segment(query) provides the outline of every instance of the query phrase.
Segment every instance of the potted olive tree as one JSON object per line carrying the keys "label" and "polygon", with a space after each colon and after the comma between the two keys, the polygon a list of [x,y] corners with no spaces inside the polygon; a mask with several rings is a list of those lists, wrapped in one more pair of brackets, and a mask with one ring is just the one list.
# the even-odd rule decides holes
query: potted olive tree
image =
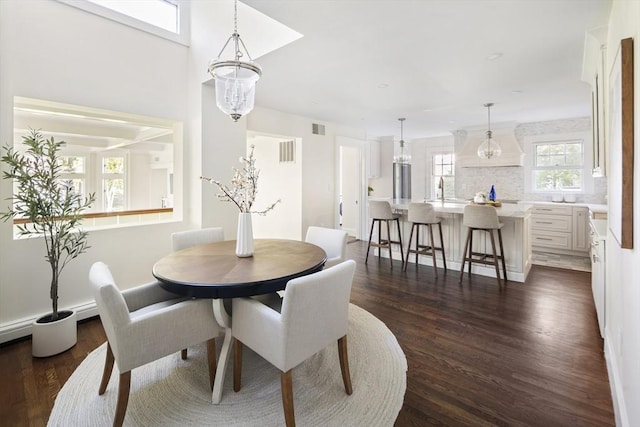
{"label": "potted olive tree", "polygon": [[58,310],[58,288],[60,276],[67,263],[88,249],[87,232],[79,229],[83,211],[91,206],[95,199],[95,194],[84,196],[75,192],[71,182],[62,177],[66,167],[61,151],[65,141],[55,141],[53,137],[45,139],[39,130],[31,130],[29,134],[23,137],[24,152],[9,146],[3,147],[4,154],[0,159],[7,167],[2,178],[14,180],[13,196],[8,199],[12,202],[5,212],[0,212],[0,216],[5,222],[9,219],[21,219],[16,226],[18,236],[28,238],[35,237],[42,238],[46,247],[46,259],[51,269],[50,296],[52,303],[52,312],[34,321],[32,329],[32,354],[37,357],[44,357],[59,353],[72,347],[77,341],[77,325],[75,312],[68,310]]}

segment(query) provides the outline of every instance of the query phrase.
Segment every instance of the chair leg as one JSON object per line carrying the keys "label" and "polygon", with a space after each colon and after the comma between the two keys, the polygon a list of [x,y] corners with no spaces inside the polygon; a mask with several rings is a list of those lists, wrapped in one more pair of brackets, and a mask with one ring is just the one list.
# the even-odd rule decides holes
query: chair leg
{"label": "chair leg", "polygon": [[436,256],[436,252],[434,240],[433,230],[433,226],[432,224],[428,224],[429,231],[430,237],[430,242],[432,258],[433,263],[433,267],[436,279],[438,276],[437,267]]}
{"label": "chair leg", "polygon": [[131,371],[120,374],[118,390],[118,395],[116,407],[116,412],[113,425],[115,427],[122,427],[126,411],[128,405],[128,401],[130,389]]}
{"label": "chair leg", "polygon": [[500,249],[500,253],[502,261],[503,275],[503,279],[506,286],[507,278],[507,273],[506,266],[505,255],[503,247],[503,242],[501,233],[501,229],[498,229],[498,236]]}
{"label": "chair leg", "polygon": [[[414,231],[415,226],[416,228],[416,223],[412,223],[412,227],[411,229],[410,236],[408,244],[407,256],[403,266],[403,270],[406,271],[408,263],[409,257],[410,252],[411,254],[411,245],[413,237]],[[417,252],[416,255],[416,266],[418,261],[417,256]]]}
{"label": "chair leg", "polygon": [[440,246],[442,250],[441,252],[442,252],[443,265],[445,272],[447,269],[446,260],[444,243],[441,223],[438,223],[440,239]]}
{"label": "chair leg", "polygon": [[236,393],[241,389],[241,380],[242,362],[242,358],[243,346],[242,342],[235,338],[234,343],[234,352],[233,361],[234,365],[233,370],[233,388]]}
{"label": "chair leg", "polygon": [[[471,228],[468,228],[467,236],[465,241],[465,245],[464,245],[462,254],[463,256],[463,262],[460,270],[460,274],[459,283],[461,283],[464,275],[464,272],[465,264],[467,260],[467,251],[471,252],[470,251],[469,246],[471,234]],[[468,262],[471,264],[471,261]]]}
{"label": "chair leg", "polygon": [[295,419],[293,398],[292,375],[292,370],[281,373],[281,389],[283,405],[286,427],[295,427]]}
{"label": "chair leg", "polygon": [[186,360],[187,358],[187,350],[186,348],[181,350],[181,358],[182,360]]}
{"label": "chair leg", "polygon": [[372,220],[368,244],[367,251],[365,259],[365,263],[366,265],[368,261],[368,257],[371,245],[372,237],[373,229],[374,231],[375,220]]}
{"label": "chair leg", "polygon": [[390,263],[391,268],[393,268],[393,263],[391,239],[391,235],[390,230],[389,220],[386,221],[387,231],[387,243],[389,251],[389,255]]}
{"label": "chair leg", "polygon": [[[400,247],[401,257],[401,262],[404,262],[403,245],[402,241],[400,223],[399,218],[396,218],[395,220],[397,225],[398,235],[398,239]],[[390,243],[390,247],[391,249],[391,245]]]}
{"label": "chair leg", "polygon": [[492,228],[488,232],[490,236],[492,251],[494,267],[495,267],[497,281],[499,286],[501,285],[500,272],[496,251],[496,247],[494,235]]}
{"label": "chair leg", "polygon": [[114,363],[114,356],[111,348],[109,343],[107,341],[107,350],[105,362],[102,379],[99,388],[99,395],[103,395],[106,390],[112,371]]}
{"label": "chair leg", "polygon": [[215,337],[207,341],[207,358],[209,374],[210,384],[211,389],[213,389],[215,379],[215,375],[217,367],[216,356],[216,350]]}
{"label": "chair leg", "polygon": [[469,258],[468,269],[468,274],[470,278],[471,276],[472,269],[473,251],[473,233],[474,229],[473,228],[469,228],[470,237],[469,238],[469,243],[468,254]]}
{"label": "chair leg", "polygon": [[352,385],[350,375],[348,358],[347,343],[347,337],[346,335],[338,339],[338,349],[341,371],[346,393],[350,396],[352,393]]}

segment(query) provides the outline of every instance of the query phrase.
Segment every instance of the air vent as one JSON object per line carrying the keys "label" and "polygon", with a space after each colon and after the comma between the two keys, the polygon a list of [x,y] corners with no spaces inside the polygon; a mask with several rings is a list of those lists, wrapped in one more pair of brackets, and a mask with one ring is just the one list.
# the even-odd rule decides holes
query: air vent
{"label": "air vent", "polygon": [[291,162],[295,162],[295,143],[294,139],[289,141],[284,141],[279,143],[279,163]]}
{"label": "air vent", "polygon": [[313,123],[312,126],[312,133],[316,135],[325,135],[325,125],[324,125]]}

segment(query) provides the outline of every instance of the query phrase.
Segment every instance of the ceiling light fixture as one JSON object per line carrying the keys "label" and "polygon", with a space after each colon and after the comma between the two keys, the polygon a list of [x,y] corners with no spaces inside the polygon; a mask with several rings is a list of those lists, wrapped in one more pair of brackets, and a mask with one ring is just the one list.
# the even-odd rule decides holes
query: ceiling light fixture
{"label": "ceiling light fixture", "polygon": [[483,143],[478,147],[477,154],[479,158],[486,159],[490,159],[494,157],[499,157],[502,151],[499,145],[492,137],[492,133],[490,125],[490,108],[495,104],[491,103],[487,103],[483,106],[487,107],[488,115],[488,129],[486,133],[487,136]]}
{"label": "ceiling light fixture", "polygon": [[[237,0],[234,0],[234,31],[222,48],[217,58],[210,62],[208,72],[215,78],[216,101],[217,107],[236,121],[243,115],[247,114],[254,108],[255,85],[262,75],[262,68],[253,61],[237,30]],[[233,59],[221,59],[223,52],[232,40],[235,50]],[[241,61],[245,53],[249,61]]]}

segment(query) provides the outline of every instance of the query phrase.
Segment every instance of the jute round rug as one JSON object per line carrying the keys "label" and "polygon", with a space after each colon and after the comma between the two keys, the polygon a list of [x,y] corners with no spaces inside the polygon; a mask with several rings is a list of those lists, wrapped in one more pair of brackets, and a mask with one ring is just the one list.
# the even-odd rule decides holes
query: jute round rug
{"label": "jute round rug", "polygon": [[[337,344],[330,346],[295,368],[293,372],[294,400],[296,423],[300,426],[392,426],[402,406],[406,387],[406,358],[395,337],[383,323],[365,310],[351,304],[349,314],[348,347],[353,393],[350,397],[345,393],[340,371]],[[188,360],[181,360],[179,352],[139,368],[133,370],[130,396],[124,424],[130,426],[273,426],[284,425],[280,386],[280,372],[245,346],[243,357],[242,390],[236,394],[232,388],[232,364],[230,358],[220,405],[212,405],[205,360],[206,352],[205,345],[190,347]],[[106,343],[88,355],[59,392],[48,422],[48,426],[112,426],[117,394],[118,372],[116,366],[104,396],[97,395],[103,369],[106,347]]]}

